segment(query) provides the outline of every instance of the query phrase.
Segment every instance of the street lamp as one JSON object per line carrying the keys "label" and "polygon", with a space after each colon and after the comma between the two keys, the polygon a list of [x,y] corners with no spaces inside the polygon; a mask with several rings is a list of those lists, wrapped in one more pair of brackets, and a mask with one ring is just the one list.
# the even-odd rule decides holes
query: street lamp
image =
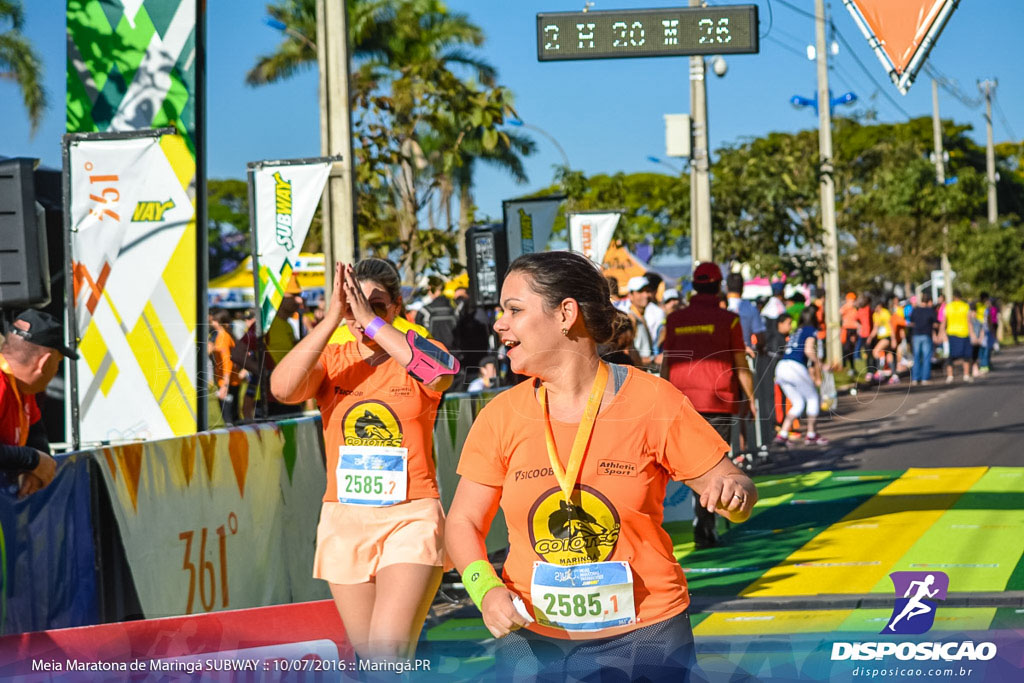
{"label": "street lamp", "polygon": [[[815,114],[818,114],[818,100],[816,95],[814,98],[808,98],[797,95],[793,95],[789,100],[792,105],[797,108],[802,107],[813,107]],[[830,97],[830,113],[836,106],[851,104],[859,99],[854,92],[847,92],[837,97]]]}
{"label": "street lamp", "polygon": [[648,155],[646,158],[647,161],[665,166],[673,171],[678,174],[682,175],[684,171],[681,167],[678,167],[656,156]]}
{"label": "street lamp", "polygon": [[510,125],[531,129],[541,134],[551,141],[562,157],[564,165],[567,170],[571,169],[571,165],[564,149],[556,139],[549,133],[545,130],[535,125],[525,122],[518,118],[510,117],[505,121]]}
{"label": "street lamp", "polygon": [[310,48],[315,51],[318,47],[307,36],[272,17],[264,17],[264,23],[270,27],[297,38],[305,43]]}

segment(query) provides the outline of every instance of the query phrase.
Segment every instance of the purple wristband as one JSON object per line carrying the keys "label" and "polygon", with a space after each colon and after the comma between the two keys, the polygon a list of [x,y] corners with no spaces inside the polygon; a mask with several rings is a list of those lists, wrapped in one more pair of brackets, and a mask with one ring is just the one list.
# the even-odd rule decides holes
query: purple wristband
{"label": "purple wristband", "polygon": [[364,330],[364,335],[374,340],[376,334],[381,328],[387,324],[385,320],[378,316],[376,316]]}

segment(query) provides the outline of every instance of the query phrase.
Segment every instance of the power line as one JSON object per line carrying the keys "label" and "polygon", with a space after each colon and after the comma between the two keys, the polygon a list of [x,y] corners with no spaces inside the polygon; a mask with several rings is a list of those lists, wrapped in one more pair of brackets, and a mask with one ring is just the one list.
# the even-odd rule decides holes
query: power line
{"label": "power line", "polygon": [[944,90],[958,100],[965,106],[971,109],[977,109],[984,102],[982,97],[972,98],[966,95],[960,88],[958,82],[954,79],[947,76],[940,71],[932,64],[926,63],[924,67],[925,72],[931,77],[935,79]]}
{"label": "power line", "polygon": [[[830,22],[834,35],[839,38],[840,42],[843,44],[860,68],[874,84],[878,84],[873,74],[860,59],[842,33],[834,23]],[[883,85],[879,90],[888,101],[901,113],[908,119],[912,118],[910,114],[900,106],[898,103],[888,92]]]}
{"label": "power line", "polygon": [[796,12],[812,19],[816,18],[814,14],[796,6],[790,3],[785,0],[774,0],[784,6]]}
{"label": "power line", "polygon": [[796,55],[802,59],[806,59],[806,54],[773,36],[765,36],[766,40],[767,39],[790,52]]}
{"label": "power line", "polygon": [[1006,131],[1010,135],[1011,141],[1016,142],[1019,140],[1013,131],[1012,127],[1010,126],[1009,122],[1002,109],[999,100],[995,97],[993,97],[993,102],[996,110]]}

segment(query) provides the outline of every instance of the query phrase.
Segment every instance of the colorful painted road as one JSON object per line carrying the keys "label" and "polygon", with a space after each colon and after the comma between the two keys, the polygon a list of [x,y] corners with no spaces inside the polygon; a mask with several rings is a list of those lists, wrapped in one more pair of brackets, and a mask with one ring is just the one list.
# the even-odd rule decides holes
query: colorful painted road
{"label": "colorful painted road", "polygon": [[[755,478],[761,496],[751,519],[724,532],[722,546],[696,552],[688,522],[666,523],[695,599],[710,597],[766,597],[864,594],[892,595],[891,571],[936,569],[949,575],[951,593],[1024,590],[1024,468],[996,467],[916,468],[886,471],[815,472]],[[884,625],[890,609],[825,609],[752,612],[720,611],[692,614],[696,637],[816,633],[840,631],[879,632]],[[1024,609],[1002,607],[940,609],[933,629],[947,631],[1024,628]],[[429,641],[486,639],[488,635],[479,619],[450,619],[427,631]]]}

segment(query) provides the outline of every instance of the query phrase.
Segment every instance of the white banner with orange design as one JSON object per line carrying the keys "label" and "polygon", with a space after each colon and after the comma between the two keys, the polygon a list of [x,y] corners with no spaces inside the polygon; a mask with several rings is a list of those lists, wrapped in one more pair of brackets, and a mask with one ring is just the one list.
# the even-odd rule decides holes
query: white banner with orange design
{"label": "white banner with orange design", "polygon": [[194,433],[197,427],[196,266],[195,163],[182,136],[150,131],[119,134],[114,138],[77,135],[66,138],[66,172],[69,185],[70,262],[73,281],[74,312],[80,358],[73,367],[69,406],[74,400],[78,418],[72,425],[76,444],[162,438]]}
{"label": "white banner with orange design", "polygon": [[569,216],[569,239],[570,249],[584,254],[601,267],[621,215],[618,211],[613,213],[574,213]]}
{"label": "white banner with orange design", "polygon": [[140,603],[147,618],[200,613],[330,597],[324,583],[312,579],[313,542],[325,480],[318,420],[306,419],[282,424],[250,425],[160,441],[105,448],[95,452],[106,483]]}

